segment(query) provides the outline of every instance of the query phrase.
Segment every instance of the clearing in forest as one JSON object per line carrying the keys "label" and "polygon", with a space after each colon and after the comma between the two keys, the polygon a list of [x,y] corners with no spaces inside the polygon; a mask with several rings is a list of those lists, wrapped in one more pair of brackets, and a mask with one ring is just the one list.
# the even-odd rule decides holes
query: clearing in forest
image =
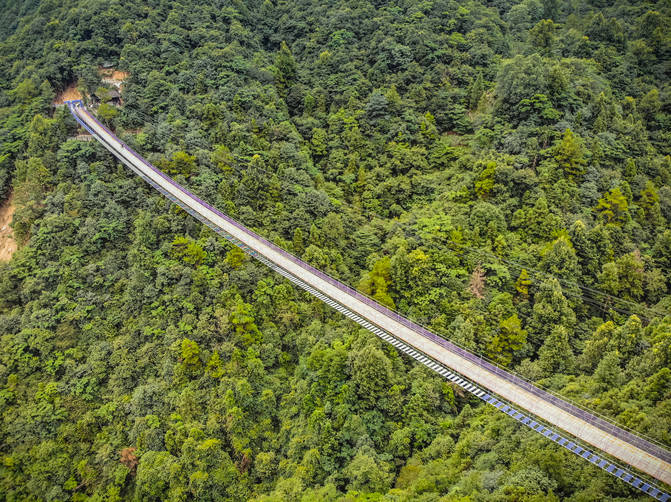
{"label": "clearing in forest", "polygon": [[77,88],[79,82],[74,82],[69,85],[66,88],[63,92],[59,93],[53,103],[55,105],[62,105],[67,100],[75,100],[82,99],[82,95]]}
{"label": "clearing in forest", "polygon": [[114,68],[99,68],[99,73],[101,76],[101,82],[113,85],[119,89],[121,89],[124,81],[131,75],[127,72],[113,69]]}

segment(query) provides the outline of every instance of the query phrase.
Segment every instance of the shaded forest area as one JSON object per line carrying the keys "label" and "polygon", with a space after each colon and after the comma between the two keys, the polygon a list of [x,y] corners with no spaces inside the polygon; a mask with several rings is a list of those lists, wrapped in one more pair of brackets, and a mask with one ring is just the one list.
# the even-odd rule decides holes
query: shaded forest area
{"label": "shaded forest area", "polygon": [[[671,444],[671,20],[670,2],[600,1],[350,1],[50,0],[2,2],[4,17],[0,31],[0,202],[13,194],[16,254],[0,268],[0,500],[63,500],[446,501],[647,500],[644,496],[447,383],[233,248],[146,185],[96,143],[75,140],[76,124],[65,109],[50,106],[57,94],[72,84],[103,99],[96,113],[130,145],[204,199],[310,263],[445,336],[660,443]],[[123,108],[108,104],[98,68],[109,62],[130,74],[122,89]]]}

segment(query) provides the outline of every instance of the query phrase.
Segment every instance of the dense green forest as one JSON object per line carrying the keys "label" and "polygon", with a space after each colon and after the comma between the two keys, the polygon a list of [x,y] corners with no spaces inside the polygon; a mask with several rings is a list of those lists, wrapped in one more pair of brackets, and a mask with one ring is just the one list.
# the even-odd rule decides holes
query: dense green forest
{"label": "dense green forest", "polygon": [[[3,0],[0,27],[0,202],[13,193],[16,209],[13,226],[19,249],[0,269],[0,500],[437,501],[647,500],[642,495],[440,378],[237,250],[153,190],[96,143],[74,139],[78,128],[66,109],[51,104],[69,84],[104,99],[96,113],[135,149],[209,202],[296,255],[440,334],[663,444],[671,440],[671,2],[521,0],[334,0],[330,2],[262,0]],[[107,63],[130,74],[122,89],[123,107],[107,104],[98,67]]]}

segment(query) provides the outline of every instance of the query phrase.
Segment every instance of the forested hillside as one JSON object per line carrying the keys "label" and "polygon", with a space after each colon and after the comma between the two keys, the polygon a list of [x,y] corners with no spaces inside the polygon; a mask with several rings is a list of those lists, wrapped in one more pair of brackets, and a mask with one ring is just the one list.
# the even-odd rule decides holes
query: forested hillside
{"label": "forested hillside", "polygon": [[[671,2],[533,0],[516,1],[242,0],[18,0],[0,2],[0,202],[13,193],[16,254],[0,270],[0,500],[446,501],[647,500],[631,488],[448,383],[242,253],[158,194],[95,142],[78,141],[76,122],[53,101],[69,85],[103,100],[95,113],[139,152],[204,199],[296,255],[451,340],[664,445],[671,440]],[[118,108],[112,105],[99,71],[103,64],[128,73]]]}

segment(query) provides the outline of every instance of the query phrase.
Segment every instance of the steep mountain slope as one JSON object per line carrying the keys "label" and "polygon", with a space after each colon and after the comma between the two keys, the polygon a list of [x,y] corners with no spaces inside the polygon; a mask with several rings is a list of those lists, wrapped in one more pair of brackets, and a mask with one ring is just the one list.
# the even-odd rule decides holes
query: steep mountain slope
{"label": "steep mountain slope", "polygon": [[97,112],[126,141],[202,197],[309,262],[447,336],[655,440],[671,445],[671,187],[668,5],[639,2],[571,5],[554,2],[252,2],[76,1],[18,5],[0,48],[0,197],[15,193],[14,235],[21,246],[8,264],[0,264],[0,451],[0,487],[6,498],[180,500],[190,498],[222,500],[571,500],[636,499],[638,495],[619,482],[479,404],[248,259],[160,197],[95,144],[71,139],[77,128],[67,112],[50,107],[55,95],[76,81],[83,92],[103,97],[100,67],[109,64],[130,74],[122,90],[122,109],[103,101]]}

